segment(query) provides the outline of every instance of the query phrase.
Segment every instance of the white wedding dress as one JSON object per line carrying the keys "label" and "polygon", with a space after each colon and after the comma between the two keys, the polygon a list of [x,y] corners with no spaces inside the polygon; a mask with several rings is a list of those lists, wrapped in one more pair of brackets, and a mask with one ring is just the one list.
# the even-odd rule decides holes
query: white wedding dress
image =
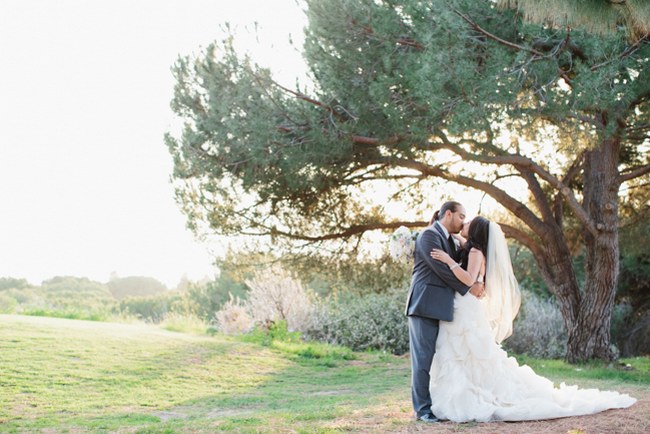
{"label": "white wedding dress", "polygon": [[456,293],[453,322],[440,321],[440,325],[435,354],[431,370],[431,383],[432,411],[438,417],[456,422],[479,421],[515,421],[549,419],[570,416],[591,414],[612,408],[630,407],[637,400],[627,395],[594,389],[581,389],[563,384],[557,389],[550,380],[535,374],[531,368],[525,365],[521,366],[497,344],[488,322],[484,300],[467,293],[464,297]]}

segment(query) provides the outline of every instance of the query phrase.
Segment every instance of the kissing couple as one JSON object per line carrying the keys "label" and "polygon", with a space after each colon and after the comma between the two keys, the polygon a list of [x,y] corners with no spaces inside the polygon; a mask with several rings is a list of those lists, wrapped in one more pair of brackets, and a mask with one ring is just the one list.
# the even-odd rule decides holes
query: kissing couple
{"label": "kissing couple", "polygon": [[519,421],[548,419],[590,414],[613,408],[627,408],[637,400],[619,392],[580,388],[563,384],[557,389],[551,381],[538,375],[528,365],[521,366],[501,348],[501,342],[513,333],[513,323],[520,306],[521,296],[513,270],[505,237],[499,225],[480,216],[465,224],[466,210],[459,202],[447,201],[434,215],[429,226],[418,235],[415,245],[413,274],[406,305],[408,320],[412,378],[412,401],[417,420],[430,423],[446,420],[457,422]]}

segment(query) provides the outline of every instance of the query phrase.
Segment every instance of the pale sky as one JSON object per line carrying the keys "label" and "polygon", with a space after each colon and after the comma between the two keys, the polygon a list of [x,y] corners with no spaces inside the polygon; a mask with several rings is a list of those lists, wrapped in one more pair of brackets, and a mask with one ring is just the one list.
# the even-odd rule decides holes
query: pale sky
{"label": "pale sky", "polygon": [[[299,54],[288,44],[289,36],[300,45],[305,18],[294,0],[4,0],[0,1],[0,185],[0,277],[25,278],[35,284],[57,275],[81,276],[105,282],[113,271],[120,276],[138,275],[153,277],[174,288],[184,274],[194,280],[214,276],[213,254],[221,252],[220,245],[199,243],[185,226],[186,220],[175,203],[169,177],[173,166],[163,139],[163,134],[171,129],[175,119],[169,107],[174,85],[170,67],[179,54],[190,54],[225,36],[218,26],[226,20],[238,26],[238,44],[251,52],[258,63],[272,67],[280,81],[290,86],[303,69]],[[244,29],[258,21],[263,46],[255,49],[253,36]]]}

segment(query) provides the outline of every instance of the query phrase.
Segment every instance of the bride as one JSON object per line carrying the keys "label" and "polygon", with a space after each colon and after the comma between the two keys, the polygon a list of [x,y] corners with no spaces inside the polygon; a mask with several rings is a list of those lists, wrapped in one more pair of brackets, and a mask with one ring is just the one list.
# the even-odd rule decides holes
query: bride
{"label": "bride", "polygon": [[582,389],[562,383],[557,389],[550,380],[535,374],[527,365],[521,366],[501,348],[500,343],[512,333],[512,324],[520,305],[520,293],[513,271],[505,238],[499,225],[482,217],[477,217],[463,228],[462,236],[467,238],[461,256],[461,269],[448,254],[441,250],[431,251],[432,257],[449,265],[458,279],[467,285],[485,279],[486,295],[480,299],[470,295],[455,294],[453,322],[441,321],[431,372],[432,411],[439,418],[458,422],[517,421],[546,419],[591,414],[612,408],[630,407],[637,400],[627,395],[594,389]]}

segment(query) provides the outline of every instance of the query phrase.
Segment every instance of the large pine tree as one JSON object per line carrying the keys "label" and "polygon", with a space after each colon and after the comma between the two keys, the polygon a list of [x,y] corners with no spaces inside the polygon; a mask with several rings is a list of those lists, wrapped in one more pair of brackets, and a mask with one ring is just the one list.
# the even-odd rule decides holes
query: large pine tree
{"label": "large pine tree", "polygon": [[[166,136],[174,160],[177,197],[194,228],[207,224],[216,232],[226,234],[263,234],[306,242],[358,236],[371,230],[423,225],[423,221],[405,221],[389,217],[380,208],[364,206],[358,193],[368,184],[394,186],[393,195],[410,204],[430,195],[431,180],[445,180],[485,192],[503,206],[511,218],[503,230],[532,251],[548,286],[559,301],[569,337],[567,360],[574,362],[591,358],[611,359],[609,330],[619,267],[618,228],[621,185],[649,178],[650,45],[646,39],[630,42],[626,31],[602,35],[525,23],[515,11],[499,9],[490,0],[379,1],[307,0],[308,23],[304,53],[314,81],[313,90],[286,87],[274,82],[270,72],[237,55],[228,43],[209,47],[201,57],[180,59],[174,67],[177,83],[172,107],[186,123],[181,137]],[[586,251],[586,281],[580,286],[571,258],[577,244]],[[506,187],[505,180],[516,180],[528,189],[529,197],[518,197]]]}

